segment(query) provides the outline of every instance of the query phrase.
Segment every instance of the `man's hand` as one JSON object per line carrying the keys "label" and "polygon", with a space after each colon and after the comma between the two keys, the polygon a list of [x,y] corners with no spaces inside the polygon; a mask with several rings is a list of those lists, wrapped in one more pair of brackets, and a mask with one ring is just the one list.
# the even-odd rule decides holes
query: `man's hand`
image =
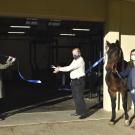
{"label": "man's hand", "polygon": [[51,68],[55,69],[56,67],[57,66],[51,65]]}
{"label": "man's hand", "polygon": [[11,62],[12,60],[12,63],[16,61],[16,58],[12,58]]}
{"label": "man's hand", "polygon": [[59,71],[59,67],[57,67],[53,65],[50,67],[54,69],[53,73],[58,73]]}
{"label": "man's hand", "polygon": [[58,73],[59,71],[59,67],[56,67],[53,72],[54,73]]}
{"label": "man's hand", "polygon": [[11,63],[11,64],[15,62],[16,60],[17,59],[11,56],[9,56],[6,62],[7,63]]}
{"label": "man's hand", "polygon": [[10,55],[7,60],[7,62],[11,62],[12,58]]}

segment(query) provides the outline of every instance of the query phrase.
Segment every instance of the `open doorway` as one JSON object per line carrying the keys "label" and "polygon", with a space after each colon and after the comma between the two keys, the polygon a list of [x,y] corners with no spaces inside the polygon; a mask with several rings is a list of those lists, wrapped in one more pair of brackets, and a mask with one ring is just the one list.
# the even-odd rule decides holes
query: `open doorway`
{"label": "open doorway", "polygon": [[[70,81],[69,74],[65,73],[61,73],[57,75],[52,74],[51,64],[64,66],[71,63],[72,59],[71,50],[75,47],[79,47],[86,63],[86,69],[103,56],[103,40],[104,24],[101,22],[77,21],[67,20],[45,19],[5,17],[0,17],[0,46],[1,62],[3,62],[5,58],[2,56],[6,55],[10,55],[16,57],[17,61],[14,66],[6,70],[2,71],[2,78],[3,82],[2,97],[0,101],[1,107],[3,112],[12,110],[18,108],[25,107],[33,104],[38,106],[47,105],[53,105],[67,100],[66,104],[67,108],[62,107],[50,108],[51,111],[58,109],[71,109],[70,102],[71,96]],[[87,74],[86,79],[86,96],[89,98],[97,97],[101,102],[102,98],[103,65],[97,65],[92,71]],[[17,62],[19,62],[19,70],[23,76],[27,79],[38,79],[42,81],[42,84],[32,84],[25,81],[21,79],[18,73],[18,66]],[[28,26],[26,27],[20,27],[22,26]]]}

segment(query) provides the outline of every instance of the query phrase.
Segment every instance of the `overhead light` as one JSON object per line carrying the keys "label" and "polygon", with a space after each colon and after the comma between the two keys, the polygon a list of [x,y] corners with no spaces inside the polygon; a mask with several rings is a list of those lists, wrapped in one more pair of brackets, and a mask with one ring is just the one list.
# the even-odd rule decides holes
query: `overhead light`
{"label": "overhead light", "polygon": [[57,22],[55,21],[59,22],[62,20],[54,19],[49,20],[55,22]]}
{"label": "overhead light", "polygon": [[23,28],[28,29],[32,27],[30,26],[9,26],[12,28]]}
{"label": "overhead light", "polygon": [[48,22],[48,26],[60,26],[61,24],[61,22],[57,22],[59,21],[55,22]]}
{"label": "overhead light", "polygon": [[7,32],[10,34],[25,34],[25,32]]}
{"label": "overhead light", "polygon": [[60,26],[61,24],[61,20],[51,20],[48,22],[48,26]]}
{"label": "overhead light", "polygon": [[78,28],[74,28],[71,30],[78,31],[90,31],[90,29],[82,29]]}
{"label": "overhead light", "polygon": [[75,36],[75,34],[59,34],[62,36]]}
{"label": "overhead light", "polygon": [[37,26],[39,21],[39,19],[35,18],[27,18],[25,24],[28,25]]}

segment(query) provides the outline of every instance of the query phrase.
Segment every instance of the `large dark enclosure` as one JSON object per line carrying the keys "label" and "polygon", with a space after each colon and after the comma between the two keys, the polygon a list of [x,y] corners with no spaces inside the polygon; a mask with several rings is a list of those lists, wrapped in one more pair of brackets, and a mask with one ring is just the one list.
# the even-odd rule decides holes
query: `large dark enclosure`
{"label": "large dark enclosure", "polygon": [[[5,70],[1,70],[2,74],[1,76],[2,78],[3,87],[1,91],[2,96],[0,100],[0,103],[2,107],[1,111],[8,111],[13,109],[22,107],[37,103],[54,99],[62,98],[68,95],[71,95],[69,73],[60,73],[56,75],[52,73],[51,65],[57,65],[64,66],[69,64],[72,60],[72,54],[71,52],[74,47],[78,47],[82,50],[82,55],[86,63],[86,69],[95,62],[103,56],[103,33],[104,27],[103,23],[97,22],[79,21],[48,19],[28,18],[0,17],[0,62],[4,63],[6,59],[5,55],[9,56],[13,56],[17,58],[17,60],[13,66]],[[101,64],[92,70],[92,72],[87,74],[86,81],[86,91],[87,89],[91,99],[93,93],[97,93],[97,86],[101,87],[100,88],[100,96],[102,96],[101,91],[102,83],[103,65]],[[18,62],[19,64],[19,70],[26,79],[41,80],[43,84],[32,84],[25,81],[21,79],[18,73]]]}

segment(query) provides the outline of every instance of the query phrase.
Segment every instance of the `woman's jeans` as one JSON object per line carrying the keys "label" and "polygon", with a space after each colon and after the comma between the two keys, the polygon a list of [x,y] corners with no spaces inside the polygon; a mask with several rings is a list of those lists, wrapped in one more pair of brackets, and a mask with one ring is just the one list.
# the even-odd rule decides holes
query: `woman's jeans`
{"label": "woman's jeans", "polygon": [[132,100],[134,105],[134,116],[135,114],[135,89],[133,89],[130,91]]}

